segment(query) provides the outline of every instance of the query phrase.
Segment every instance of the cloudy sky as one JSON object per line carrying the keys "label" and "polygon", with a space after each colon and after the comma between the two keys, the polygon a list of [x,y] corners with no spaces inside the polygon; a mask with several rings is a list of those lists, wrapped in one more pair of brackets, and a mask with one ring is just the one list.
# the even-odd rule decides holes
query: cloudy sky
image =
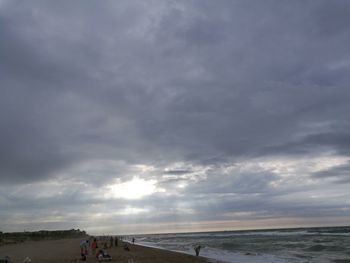
{"label": "cloudy sky", "polygon": [[347,225],[350,218],[350,0],[291,1],[173,0],[121,1],[28,1],[0,0],[0,146],[0,231],[81,228],[92,234],[113,234],[196,231],[298,226]]}

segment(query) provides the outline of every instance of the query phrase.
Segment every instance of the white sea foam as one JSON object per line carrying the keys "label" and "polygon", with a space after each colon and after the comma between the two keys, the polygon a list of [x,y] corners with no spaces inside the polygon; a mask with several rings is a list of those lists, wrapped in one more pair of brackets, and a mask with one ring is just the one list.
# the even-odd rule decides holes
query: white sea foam
{"label": "white sea foam", "polygon": [[285,260],[277,257],[275,255],[263,254],[257,254],[249,253],[251,254],[236,253],[215,249],[205,249],[201,254],[201,256],[208,258],[230,263],[238,262],[253,263],[267,263],[265,262],[274,263],[286,263],[289,262]]}

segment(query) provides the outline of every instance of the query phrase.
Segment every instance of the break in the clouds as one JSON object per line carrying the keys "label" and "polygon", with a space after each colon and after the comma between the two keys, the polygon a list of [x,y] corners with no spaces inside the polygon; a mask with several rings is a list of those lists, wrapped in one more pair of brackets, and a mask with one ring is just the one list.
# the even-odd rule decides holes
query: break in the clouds
{"label": "break in the clouds", "polygon": [[83,228],[92,233],[164,232],[286,226],[347,224],[350,217],[349,173],[350,151],[350,87],[350,1],[344,1],[108,1],[0,1],[0,122],[0,231],[31,229]]}

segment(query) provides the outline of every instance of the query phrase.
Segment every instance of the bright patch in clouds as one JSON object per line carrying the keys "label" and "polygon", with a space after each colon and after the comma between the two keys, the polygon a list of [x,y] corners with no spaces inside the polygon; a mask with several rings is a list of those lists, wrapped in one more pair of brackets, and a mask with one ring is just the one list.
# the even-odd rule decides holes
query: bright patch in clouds
{"label": "bright patch in clouds", "polygon": [[141,179],[137,177],[135,177],[130,181],[128,181],[123,183],[119,183],[112,185],[108,186],[108,192],[106,195],[107,198],[112,198],[133,199],[139,199],[153,194],[154,193],[159,191],[156,186],[157,182],[156,180],[147,180]]}
{"label": "bright patch in clouds", "polygon": [[145,213],[149,211],[148,209],[132,207],[126,207],[126,208],[122,210],[117,213],[119,215],[134,215],[142,213]]}

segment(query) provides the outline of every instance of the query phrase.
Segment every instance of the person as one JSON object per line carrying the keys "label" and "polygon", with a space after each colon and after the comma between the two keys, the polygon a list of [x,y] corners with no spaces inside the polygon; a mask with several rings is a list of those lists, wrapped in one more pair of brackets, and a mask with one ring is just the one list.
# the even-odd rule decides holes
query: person
{"label": "person", "polygon": [[113,237],[114,236],[111,236],[110,239],[110,249],[113,245],[113,240],[114,242]]}
{"label": "person", "polygon": [[96,259],[99,261],[108,261],[112,259],[112,258],[106,250],[99,250],[99,251],[96,255]]}
{"label": "person", "polygon": [[84,255],[88,255],[88,251],[89,241],[87,240],[82,240],[80,243],[80,248],[81,256],[83,257]]}
{"label": "person", "polygon": [[108,248],[107,242],[104,242],[103,244],[103,248],[106,249]]}
{"label": "person", "polygon": [[199,244],[198,247],[197,245],[194,249],[197,257],[198,255],[199,257],[199,254],[201,247]]}
{"label": "person", "polygon": [[116,236],[114,240],[115,240],[115,245],[117,248],[118,244],[118,237]]}
{"label": "person", "polygon": [[129,251],[130,251],[129,247],[128,247],[127,243],[124,243],[124,250]]}
{"label": "person", "polygon": [[135,238],[133,236],[132,241],[133,245],[135,242]]}
{"label": "person", "polygon": [[5,256],[5,259],[0,259],[0,263],[10,263],[13,261],[11,261],[9,256]]}
{"label": "person", "polygon": [[95,238],[94,237],[92,244],[91,242],[91,247],[93,255],[97,254],[96,253],[96,249],[98,248],[97,242],[97,239]]}

